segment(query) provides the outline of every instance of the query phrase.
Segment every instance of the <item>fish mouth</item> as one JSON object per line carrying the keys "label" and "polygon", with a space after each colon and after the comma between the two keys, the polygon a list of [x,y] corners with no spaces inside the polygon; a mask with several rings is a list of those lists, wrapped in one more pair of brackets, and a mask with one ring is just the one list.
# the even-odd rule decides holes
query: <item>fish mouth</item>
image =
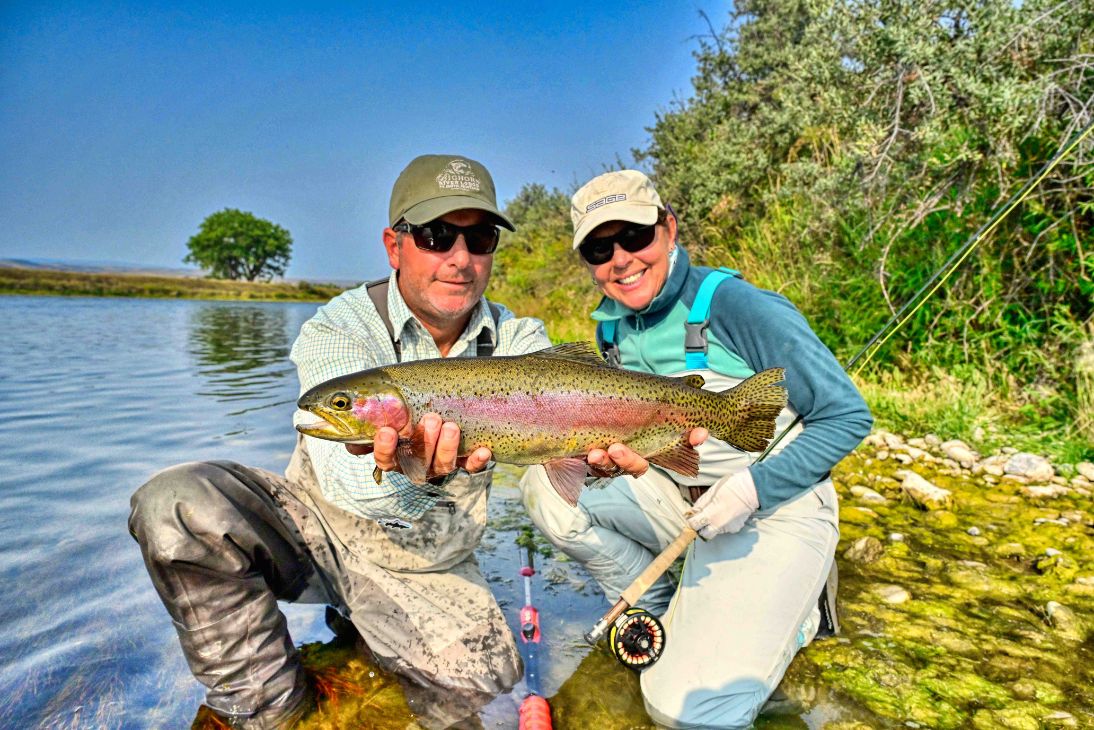
{"label": "fish mouth", "polygon": [[372,445],[373,439],[354,432],[349,425],[335,418],[319,413],[321,420],[310,423],[297,424],[295,427],[297,431],[305,435],[332,441],[357,444]]}

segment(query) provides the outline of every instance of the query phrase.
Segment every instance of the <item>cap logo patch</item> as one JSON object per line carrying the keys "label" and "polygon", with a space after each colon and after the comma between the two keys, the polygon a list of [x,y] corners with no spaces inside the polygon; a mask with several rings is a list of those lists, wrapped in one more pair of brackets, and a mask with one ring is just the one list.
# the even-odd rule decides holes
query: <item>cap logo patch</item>
{"label": "cap logo patch", "polygon": [[462,159],[452,159],[445,168],[436,178],[438,186],[443,189],[458,189],[470,191],[481,191],[482,183],[475,175],[470,163]]}
{"label": "cap logo patch", "polygon": [[617,202],[625,201],[627,198],[627,194],[615,194],[603,197],[591,203],[586,206],[586,213],[589,213],[605,205]]}

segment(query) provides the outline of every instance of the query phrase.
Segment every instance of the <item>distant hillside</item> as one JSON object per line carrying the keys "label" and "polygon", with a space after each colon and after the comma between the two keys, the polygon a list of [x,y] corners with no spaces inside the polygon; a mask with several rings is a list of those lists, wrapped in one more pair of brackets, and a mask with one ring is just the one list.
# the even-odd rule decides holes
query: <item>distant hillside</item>
{"label": "distant hillside", "polygon": [[159,267],[112,261],[20,258],[0,258],[0,268],[20,268],[41,270],[95,273],[123,273],[165,276],[200,277],[204,276],[204,271],[192,268],[183,268]]}
{"label": "distant hillside", "polygon": [[254,282],[207,279],[198,272],[164,274],[134,269],[126,270],[97,268],[90,264],[77,269],[64,266],[22,265],[10,260],[0,260],[0,294],[17,295],[93,296],[268,301],[326,301],[347,287],[327,283],[315,284],[304,281]]}
{"label": "distant hillside", "polygon": [[[118,274],[166,277],[205,278],[206,272],[200,269],[179,267],[160,267],[116,261],[18,258],[0,258],[0,268],[13,268],[46,271],[97,274]],[[337,279],[308,279],[288,277],[281,279],[276,279],[271,283],[293,285],[314,284],[345,289],[359,285],[361,280]]]}

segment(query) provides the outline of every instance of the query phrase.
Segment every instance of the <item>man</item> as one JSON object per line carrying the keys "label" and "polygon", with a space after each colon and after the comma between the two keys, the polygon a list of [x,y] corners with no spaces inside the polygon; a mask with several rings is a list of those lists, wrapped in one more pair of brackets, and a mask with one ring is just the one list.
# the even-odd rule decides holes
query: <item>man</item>
{"label": "man", "polygon": [[[364,447],[300,437],[285,476],[229,462],[189,463],[158,473],[133,496],[130,530],[140,545],[153,582],[173,620],[192,672],[208,689],[207,704],[238,728],[289,727],[313,705],[310,692],[277,600],[329,603],[350,619],[377,660],[417,686],[443,688],[448,708],[411,706],[427,725],[446,726],[515,684],[523,673],[517,647],[472,553],[484,530],[493,466],[486,448],[471,454],[463,468],[456,469],[459,428],[430,413],[421,419],[435,472],[446,476],[418,486],[396,472],[395,447],[399,434],[388,427],[377,434],[374,454]],[[303,391],[329,378],[381,365],[424,358],[522,354],[550,346],[540,320],[519,317],[484,298],[501,226],[513,231],[513,224],[498,210],[493,180],[481,163],[453,155],[424,155],[411,161],[393,187],[383,244],[393,271],[386,282],[345,292],[323,307],[303,326],[291,352]],[[643,471],[644,462],[625,449],[619,463],[630,470]],[[387,472],[379,485],[372,476],[376,466]],[[594,461],[611,465],[602,451]]]}

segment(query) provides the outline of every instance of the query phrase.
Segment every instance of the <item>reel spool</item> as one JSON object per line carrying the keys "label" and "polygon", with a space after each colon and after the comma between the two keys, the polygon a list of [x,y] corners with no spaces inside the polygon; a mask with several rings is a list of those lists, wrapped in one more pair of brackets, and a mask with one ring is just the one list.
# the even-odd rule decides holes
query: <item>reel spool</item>
{"label": "reel spool", "polygon": [[614,655],[621,664],[637,671],[651,665],[659,659],[665,648],[665,630],[660,621],[646,610],[631,607],[613,623],[609,635],[609,645]]}

